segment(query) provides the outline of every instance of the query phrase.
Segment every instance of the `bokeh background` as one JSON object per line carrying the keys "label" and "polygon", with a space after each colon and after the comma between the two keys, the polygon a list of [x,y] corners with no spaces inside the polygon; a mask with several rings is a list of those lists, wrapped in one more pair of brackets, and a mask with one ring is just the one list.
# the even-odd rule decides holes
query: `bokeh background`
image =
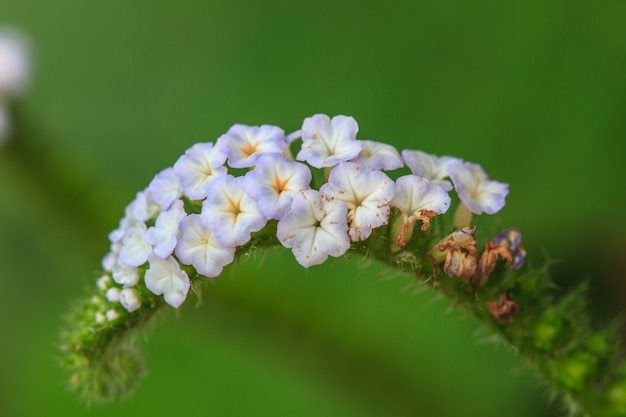
{"label": "bokeh background", "polygon": [[210,1],[110,0],[105,2],[0,0],[0,24],[19,28],[32,40],[35,73],[28,92],[12,109],[17,131],[0,153],[0,411],[1,416],[381,416],[552,416],[559,410],[549,403],[543,383],[510,348],[492,343],[477,322],[455,310],[429,290],[418,291],[409,278],[355,260],[333,262],[303,271],[286,251],[276,250],[237,265],[205,287],[200,306],[192,301],[165,316],[142,343],[150,373],[130,400],[86,409],[67,388],[57,349],[63,314],[93,283],[108,245],[107,233],[117,225],[125,205],[163,168],[170,165],[194,142],[214,140],[234,123],[279,125],[289,132],[298,129],[304,117],[317,113],[353,115],[360,123],[359,137],[479,162],[494,179],[511,184],[506,208],[493,219],[501,228],[514,226],[523,231],[530,264],[540,265],[547,259],[558,260],[551,273],[564,289],[585,278],[591,281],[593,309],[600,324],[624,310],[626,260],[626,150],[626,3],[621,1],[397,1]]}

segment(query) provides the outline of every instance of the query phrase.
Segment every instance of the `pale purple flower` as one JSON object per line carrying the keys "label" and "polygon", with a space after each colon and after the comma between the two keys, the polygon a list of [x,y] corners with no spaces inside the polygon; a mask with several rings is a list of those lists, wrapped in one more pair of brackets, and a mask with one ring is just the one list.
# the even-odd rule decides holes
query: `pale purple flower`
{"label": "pale purple flower", "polygon": [[160,212],[160,206],[153,200],[151,195],[147,189],[137,193],[135,198],[126,208],[126,225],[135,221],[145,222],[154,217]]}
{"label": "pale purple flower", "polygon": [[145,241],[145,234],[147,229],[145,223],[137,222],[130,226],[126,231],[119,254],[118,261],[132,267],[137,267],[145,263],[148,257],[148,255],[152,253],[152,246]]}
{"label": "pale purple flower", "polygon": [[228,163],[231,167],[238,168],[253,167],[260,156],[268,153],[277,154],[282,154],[287,143],[284,132],[281,128],[269,125],[255,126],[249,126],[240,124],[236,124],[229,129],[227,133],[221,136],[218,140],[216,146],[228,155]]}
{"label": "pale purple flower", "polygon": [[116,287],[110,287],[106,292],[106,297],[109,302],[114,303],[119,301],[120,297],[120,289]]}
{"label": "pale purple flower", "polygon": [[132,312],[140,308],[141,302],[138,294],[136,290],[131,288],[124,288],[119,295],[119,302],[128,312]]}
{"label": "pale purple flower", "polygon": [[358,156],[350,161],[351,162],[357,163],[362,166],[374,170],[393,170],[398,169],[404,166],[404,162],[398,151],[393,146],[380,142],[368,140],[361,140],[362,145],[362,149]]}
{"label": "pale purple flower", "polygon": [[412,150],[402,150],[402,156],[407,166],[414,175],[420,176],[433,183],[442,186],[446,192],[452,190],[452,184],[448,181],[444,179],[449,176],[448,169],[448,165],[453,162],[463,162],[458,158],[444,156],[440,157],[420,151]]}
{"label": "pale purple flower", "polygon": [[494,214],[504,207],[505,203],[505,198],[509,191],[507,184],[489,180],[487,175],[480,165],[467,162],[456,161],[448,165],[448,170],[458,195],[464,205],[474,214],[481,214],[484,212],[488,214]]}
{"label": "pale purple flower", "polygon": [[279,155],[267,154],[258,159],[257,166],[246,174],[243,180],[243,186],[250,195],[255,198],[263,215],[268,219],[280,219],[290,208],[293,195],[301,191],[309,188],[312,176],[309,167],[301,163],[289,161],[284,157]]}
{"label": "pale purple flower", "polygon": [[165,302],[177,309],[184,301],[190,288],[190,281],[186,272],[181,269],[177,261],[171,256],[165,259],[159,258],[153,255],[148,258],[149,268],[146,270],[144,280],[147,288],[156,295],[164,295]]}
{"label": "pale purple flower", "polygon": [[120,262],[116,262],[112,268],[112,276],[114,281],[121,285],[125,287],[129,287],[135,285],[138,281],[139,277],[137,269]]}
{"label": "pale purple flower", "polygon": [[355,138],[358,131],[358,125],[354,118],[340,115],[333,117],[331,121],[328,115],[318,114],[304,120],[301,131],[303,142],[300,152],[297,154],[296,159],[307,162],[316,168],[331,167],[341,162],[347,161],[357,157],[362,148],[361,142]]}
{"label": "pale purple flower", "polygon": [[394,183],[387,175],[380,171],[370,170],[352,162],[345,162],[339,164],[331,171],[328,182],[321,187],[320,193],[330,199],[336,199],[346,202],[348,209],[347,218],[349,225],[348,233],[352,241],[364,240],[370,236],[373,228],[387,224],[390,210],[389,203],[394,194]]}
{"label": "pale purple flower", "polygon": [[161,258],[165,258],[171,255],[176,245],[179,225],[181,221],[186,215],[184,208],[184,204],[182,200],[176,200],[169,209],[161,212],[156,219],[155,225],[147,230],[145,236],[145,241],[149,244],[153,246],[155,255]]}
{"label": "pale purple flower", "polygon": [[403,228],[398,237],[397,242],[398,246],[403,247],[405,244],[404,238],[408,229],[415,221],[419,220],[423,221],[422,230],[428,229],[432,217],[446,212],[450,205],[451,199],[447,192],[440,186],[430,182],[423,178],[415,175],[407,175],[401,177],[396,180],[395,193],[390,205],[400,210],[403,221]]}
{"label": "pale purple flower", "polygon": [[342,200],[328,200],[315,190],[305,190],[294,196],[291,209],[279,220],[277,228],[277,237],[284,246],[291,249],[297,260],[304,267],[321,264],[330,256],[337,257],[343,255],[350,247],[350,241],[347,231],[347,206]]}
{"label": "pale purple flower", "polygon": [[222,271],[223,267],[229,264],[233,261],[235,250],[233,247],[226,247],[219,243],[215,237],[214,232],[205,226],[202,222],[199,215],[192,214],[183,219],[180,225],[180,234],[175,251],[177,258],[184,264],[193,266],[199,274],[209,277],[217,277]]}
{"label": "pale purple flower", "polygon": [[175,175],[174,168],[170,167],[163,170],[155,176],[149,185],[148,189],[154,201],[159,204],[162,210],[166,210],[170,207],[172,203],[180,197],[182,193],[182,189],[179,178]]}
{"label": "pale purple flower", "polygon": [[196,200],[204,199],[206,196],[207,189],[213,179],[226,174],[227,169],[224,165],[227,155],[211,143],[199,143],[194,145],[189,149],[178,159],[173,168],[176,175],[179,179],[184,193],[190,198]]}
{"label": "pale purple flower", "polygon": [[225,175],[215,179],[208,189],[207,199],[203,202],[201,216],[203,222],[209,229],[213,230],[216,238],[223,246],[236,247],[244,244],[250,240],[252,232],[258,231],[266,225],[267,221],[266,217],[262,214],[256,201],[251,195],[246,192],[243,186],[243,177],[234,177],[230,175]]}
{"label": "pale purple flower", "polygon": [[7,96],[18,94],[25,87],[30,74],[30,59],[29,46],[27,40],[17,32],[9,29],[0,29],[0,100]]}

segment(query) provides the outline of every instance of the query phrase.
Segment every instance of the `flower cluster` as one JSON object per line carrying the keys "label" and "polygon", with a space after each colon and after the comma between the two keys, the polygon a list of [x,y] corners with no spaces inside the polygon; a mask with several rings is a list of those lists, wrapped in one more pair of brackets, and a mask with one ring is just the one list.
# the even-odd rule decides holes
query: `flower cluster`
{"label": "flower cluster", "polygon": [[10,130],[10,122],[8,114],[8,103],[9,99],[17,96],[22,91],[26,84],[29,77],[30,68],[28,48],[23,37],[11,30],[0,28],[0,143],[6,138]]}
{"label": "flower cluster", "polygon": [[[257,232],[273,230],[275,240],[292,251],[298,263],[305,267],[321,264],[329,257],[341,257],[352,247],[376,235],[376,229],[386,225],[393,219],[398,225],[396,234],[392,236],[396,250],[403,250],[410,238],[415,224],[421,223],[421,231],[427,231],[432,218],[448,211],[452,200],[449,192],[455,188],[461,204],[474,214],[495,213],[503,207],[508,185],[490,180],[480,166],[452,157],[439,157],[408,149],[400,153],[392,146],[382,143],[357,139],[358,125],[352,117],[318,115],[305,119],[300,130],[288,135],[279,127],[267,125],[257,126],[235,125],[213,143],[199,143],[191,147],[174,164],[157,174],[145,190],[141,191],[127,207],[118,227],[109,235],[111,246],[102,263],[105,273],[98,282],[103,298],[112,303],[96,314],[96,322],[115,321],[124,310],[131,312],[140,308],[146,294],[163,297],[166,303],[177,308],[183,303],[196,276],[217,277],[225,266],[233,262],[237,248],[250,243]],[[446,255],[445,270],[450,275],[465,276],[474,272],[477,266],[472,228],[454,232],[438,249]],[[479,267],[486,270],[500,258],[516,266],[524,255],[515,234],[507,234],[489,247],[489,253]],[[326,174],[324,184],[312,185],[315,169]],[[388,172],[405,169],[393,180]],[[469,255],[474,256],[471,265],[464,261]]]}

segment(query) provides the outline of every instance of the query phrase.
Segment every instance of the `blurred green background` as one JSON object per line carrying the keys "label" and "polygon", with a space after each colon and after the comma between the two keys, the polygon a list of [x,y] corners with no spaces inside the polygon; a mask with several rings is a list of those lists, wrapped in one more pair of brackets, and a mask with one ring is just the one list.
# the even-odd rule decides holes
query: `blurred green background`
{"label": "blurred green background", "polygon": [[19,28],[32,39],[35,71],[29,92],[13,109],[18,131],[0,153],[0,416],[8,416],[405,416],[556,416],[540,380],[509,347],[492,344],[480,325],[428,290],[418,291],[409,278],[355,260],[333,262],[303,271],[286,251],[277,250],[231,268],[205,288],[200,308],[191,300],[176,313],[167,313],[142,344],[151,372],[129,401],[86,409],[67,391],[57,349],[63,314],[93,283],[108,245],[107,233],[116,226],[126,204],[163,168],[170,165],[194,142],[214,140],[234,123],[279,125],[289,132],[298,129],[304,117],[317,113],[353,115],[360,123],[359,137],[479,162],[495,180],[511,184],[506,208],[489,222],[522,230],[531,265],[557,258],[552,274],[564,288],[585,277],[591,280],[593,306],[600,324],[624,310],[626,243],[626,150],[626,2],[486,1],[395,2],[319,1],[156,1],[0,0],[0,24]]}

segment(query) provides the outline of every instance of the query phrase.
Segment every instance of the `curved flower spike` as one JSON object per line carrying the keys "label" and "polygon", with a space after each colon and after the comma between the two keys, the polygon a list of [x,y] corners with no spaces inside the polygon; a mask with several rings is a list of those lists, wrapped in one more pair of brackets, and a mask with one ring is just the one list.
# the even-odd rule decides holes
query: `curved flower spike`
{"label": "curved flower spike", "polygon": [[384,143],[368,140],[362,140],[362,149],[358,156],[350,161],[351,162],[358,163],[361,167],[376,170],[393,170],[398,169],[404,166],[404,161],[395,147]]}
{"label": "curved flower spike", "polygon": [[289,161],[281,155],[267,154],[259,158],[256,167],[244,176],[243,183],[244,188],[251,196],[255,198],[263,215],[269,219],[280,219],[290,208],[293,196],[299,192],[308,189],[312,178],[310,169],[302,163]]}
{"label": "curved flower spike", "polygon": [[284,246],[291,249],[297,260],[302,266],[307,267],[324,263],[329,256],[337,257],[343,255],[350,247],[350,240],[347,233],[347,216],[348,206],[341,200],[328,200],[315,190],[305,190],[294,196],[291,209],[278,223],[277,230],[277,237]]}
{"label": "curved flower spike", "polygon": [[224,266],[230,264],[233,260],[235,252],[235,248],[222,246],[216,239],[213,231],[206,227],[202,222],[199,215],[195,214],[191,214],[181,221],[180,228],[180,234],[175,251],[176,257],[183,263],[187,265],[192,265],[198,273],[208,277],[217,277],[222,271]]}
{"label": "curved flower spike", "polygon": [[333,117],[332,121],[328,115],[318,114],[304,120],[301,131],[301,136],[303,140],[302,148],[296,156],[296,160],[302,160],[317,168],[331,167],[341,162],[347,161],[358,156],[362,148],[361,142],[355,138],[358,131],[358,125],[354,118],[340,115]]}
{"label": "curved flower spike", "polygon": [[207,193],[207,189],[213,179],[226,174],[227,169],[224,165],[227,155],[211,143],[199,143],[194,145],[189,149],[178,159],[173,168],[176,175],[179,179],[184,193],[190,198],[196,200],[200,200],[206,197]]}
{"label": "curved flower spike", "polygon": [[202,206],[201,218],[206,227],[214,231],[215,237],[222,245],[233,248],[244,244],[250,240],[252,232],[258,231],[266,225],[267,221],[266,217],[262,214],[256,201],[251,195],[246,192],[243,186],[243,177],[234,177],[228,174],[214,180],[208,189],[208,196]]}
{"label": "curved flower spike", "polygon": [[414,175],[420,176],[433,183],[441,186],[446,191],[452,190],[452,184],[448,181],[444,179],[449,176],[448,169],[448,165],[453,162],[463,162],[458,158],[446,156],[438,157],[421,151],[411,150],[402,150],[402,156],[404,161]]}
{"label": "curved flower spike", "polygon": [[402,215],[403,226],[397,238],[397,245],[401,248],[405,246],[405,237],[410,226],[417,220],[421,220],[423,223],[421,229],[426,232],[430,224],[430,221],[434,216],[445,213],[450,206],[451,198],[443,188],[421,177],[414,175],[407,175],[397,179],[395,189],[395,194],[389,204],[399,209]]}
{"label": "curved flower spike", "polygon": [[348,207],[347,217],[349,225],[348,233],[352,241],[361,241],[367,239],[372,234],[372,229],[387,224],[390,210],[389,203],[394,194],[394,183],[387,175],[379,171],[373,171],[351,162],[345,162],[339,164],[331,171],[328,182],[321,187],[320,193],[328,198],[344,201]]}
{"label": "curved flower spike", "polygon": [[437,245],[437,249],[442,252],[447,251],[444,266],[445,273],[450,276],[469,277],[473,275],[477,267],[476,252],[476,242],[474,236],[475,228],[471,229],[466,227],[450,234],[445,243]]}
{"label": "curved flower spike", "polygon": [[488,214],[494,214],[504,207],[505,203],[505,198],[509,191],[507,184],[489,180],[487,175],[480,165],[474,164],[467,162],[455,161],[448,164],[448,172],[459,197],[465,206],[474,214],[481,214],[484,212]]}
{"label": "curved flower spike", "polygon": [[228,155],[228,163],[231,167],[238,168],[245,168],[254,166],[260,156],[269,153],[278,154],[282,153],[287,143],[285,136],[284,131],[278,127],[269,125],[255,126],[249,126],[240,124],[236,124],[228,130],[228,132],[220,137],[217,142],[217,146]]}

